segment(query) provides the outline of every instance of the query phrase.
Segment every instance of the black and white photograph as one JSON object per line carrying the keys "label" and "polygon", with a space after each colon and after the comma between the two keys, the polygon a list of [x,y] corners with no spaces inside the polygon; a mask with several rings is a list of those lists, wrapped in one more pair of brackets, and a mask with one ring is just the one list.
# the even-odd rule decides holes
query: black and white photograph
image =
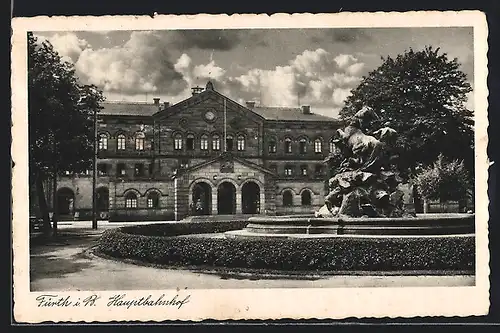
{"label": "black and white photograph", "polygon": [[[26,19],[14,27],[13,51],[21,55],[13,63],[13,168],[15,291],[25,301],[26,309],[18,308],[21,318],[39,318],[33,312],[55,320],[93,318],[99,321],[141,319],[205,319],[332,318],[352,316],[470,315],[483,313],[488,307],[487,180],[486,23],[479,11],[452,16],[439,13],[422,13],[401,15],[377,14],[356,15],[338,14],[286,17],[236,17],[148,18],[59,18]],[[303,313],[296,300],[317,303],[318,312]],[[440,300],[429,306],[429,296]]]}

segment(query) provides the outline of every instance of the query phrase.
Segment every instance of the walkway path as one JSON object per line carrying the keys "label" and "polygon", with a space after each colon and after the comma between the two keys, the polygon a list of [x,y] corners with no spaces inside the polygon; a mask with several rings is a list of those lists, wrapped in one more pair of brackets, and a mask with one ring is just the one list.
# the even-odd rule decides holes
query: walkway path
{"label": "walkway path", "polygon": [[33,246],[31,250],[30,270],[32,291],[125,290],[153,290],[183,288],[193,289],[230,288],[304,288],[311,287],[315,288],[326,287],[378,287],[423,286],[469,286],[474,284],[474,277],[465,275],[455,276],[334,276],[312,280],[276,279],[226,278],[218,275],[201,273],[195,271],[176,269],[164,269],[140,266],[100,258],[92,255],[88,255],[85,250],[96,243],[100,233],[112,226],[100,227],[98,231],[85,227],[69,226],[61,229],[61,240],[50,244]]}

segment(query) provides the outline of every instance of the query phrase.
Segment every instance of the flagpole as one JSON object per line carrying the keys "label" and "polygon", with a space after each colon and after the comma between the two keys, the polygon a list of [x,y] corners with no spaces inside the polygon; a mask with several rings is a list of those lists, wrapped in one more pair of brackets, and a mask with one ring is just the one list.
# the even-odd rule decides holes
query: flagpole
{"label": "flagpole", "polygon": [[226,100],[225,97],[223,101],[224,103],[224,152],[228,151],[227,150],[227,130],[226,125],[227,121],[226,108]]}

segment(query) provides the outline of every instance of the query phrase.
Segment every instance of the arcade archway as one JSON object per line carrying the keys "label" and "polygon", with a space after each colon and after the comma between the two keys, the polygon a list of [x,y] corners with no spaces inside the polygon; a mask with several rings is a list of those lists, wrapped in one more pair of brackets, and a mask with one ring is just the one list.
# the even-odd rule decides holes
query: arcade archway
{"label": "arcade archway", "polygon": [[253,181],[249,181],[242,186],[242,214],[260,214],[260,189],[258,185]]}
{"label": "arcade archway", "polygon": [[194,215],[208,215],[211,213],[212,197],[211,187],[208,183],[204,182],[200,182],[195,184],[192,190],[192,200],[191,213]]}
{"label": "arcade archway", "polygon": [[218,186],[217,197],[217,206],[219,215],[230,215],[236,213],[236,188],[232,183],[228,182],[223,182]]}
{"label": "arcade archway", "polygon": [[109,208],[109,191],[107,187],[101,187],[97,189],[96,194],[96,204],[97,212],[99,213],[108,212]]}
{"label": "arcade archway", "polygon": [[71,189],[67,188],[62,188],[57,191],[57,214],[60,216],[68,215],[72,215],[74,211],[74,197],[75,199],[74,193]]}

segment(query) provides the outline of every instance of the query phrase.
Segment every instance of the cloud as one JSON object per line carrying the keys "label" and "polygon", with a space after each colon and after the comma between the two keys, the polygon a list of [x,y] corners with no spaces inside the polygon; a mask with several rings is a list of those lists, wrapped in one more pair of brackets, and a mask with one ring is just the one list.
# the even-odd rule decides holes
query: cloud
{"label": "cloud", "polygon": [[180,30],[168,32],[168,38],[174,47],[184,50],[188,50],[192,48],[226,51],[227,51],[232,49],[238,45],[241,40],[239,32],[234,30]]}
{"label": "cloud", "polygon": [[183,76],[175,67],[167,46],[162,41],[161,36],[152,32],[133,32],[128,40],[123,46],[119,47],[96,49],[88,48],[82,51],[75,65],[78,75],[89,83],[102,87],[104,91],[115,92],[126,94],[146,93],[175,94],[185,90],[187,83]]}
{"label": "cloud", "polygon": [[78,59],[83,50],[90,46],[86,40],[78,38],[76,34],[69,32],[61,34],[57,33],[49,37],[43,36],[36,36],[39,42],[47,41],[51,43],[55,50],[56,50],[63,60],[68,62],[73,63]]}
{"label": "cloud", "polygon": [[272,70],[253,69],[244,74],[237,77],[227,79],[225,83],[231,86],[231,90],[242,92],[249,99],[261,99],[261,104],[275,106],[297,106],[298,103],[315,105],[323,109],[323,113],[330,108],[335,114],[342,107],[345,99],[353,88],[357,86],[362,79],[359,75],[364,68],[364,64],[356,57],[344,54],[335,56],[321,48],[314,50],[306,50],[297,56],[284,66],[277,66]]}

